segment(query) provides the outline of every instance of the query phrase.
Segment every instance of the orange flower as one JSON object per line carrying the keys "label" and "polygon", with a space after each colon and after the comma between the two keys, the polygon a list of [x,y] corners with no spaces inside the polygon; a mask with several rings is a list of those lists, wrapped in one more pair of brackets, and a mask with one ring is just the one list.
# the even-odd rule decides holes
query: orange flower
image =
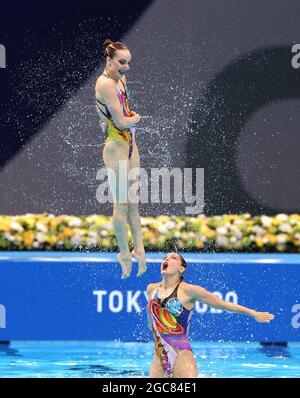
{"label": "orange flower", "polygon": [[71,228],[66,228],[61,232],[63,238],[64,237],[72,237],[74,234],[74,230]]}
{"label": "orange flower", "polygon": [[30,245],[31,247],[34,241],[34,235],[33,233],[29,231],[26,231],[22,233],[22,235],[23,241],[25,245],[30,247]]}
{"label": "orange flower", "polygon": [[266,237],[268,241],[268,243],[272,244],[270,245],[275,245],[277,242],[276,236],[272,234],[267,234]]}

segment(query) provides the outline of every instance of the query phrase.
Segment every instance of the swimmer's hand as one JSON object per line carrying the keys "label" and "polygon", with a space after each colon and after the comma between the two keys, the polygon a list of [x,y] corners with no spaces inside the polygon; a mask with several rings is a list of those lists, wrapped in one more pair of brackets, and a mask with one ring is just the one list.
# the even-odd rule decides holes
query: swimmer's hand
{"label": "swimmer's hand", "polygon": [[134,117],[136,120],[133,122],[137,123],[141,120],[141,116],[135,112],[133,111],[130,112],[130,117]]}
{"label": "swimmer's hand", "polygon": [[102,130],[103,133],[106,133],[107,128],[108,124],[105,120],[101,120],[100,122],[100,126]]}
{"label": "swimmer's hand", "polygon": [[269,323],[275,318],[273,314],[266,312],[255,312],[253,316],[256,321],[262,323]]}

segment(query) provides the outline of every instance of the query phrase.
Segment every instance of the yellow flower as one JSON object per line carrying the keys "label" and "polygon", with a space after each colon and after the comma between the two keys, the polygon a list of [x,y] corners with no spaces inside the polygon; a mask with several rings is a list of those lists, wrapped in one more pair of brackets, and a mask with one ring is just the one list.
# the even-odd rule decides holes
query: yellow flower
{"label": "yellow flower", "polygon": [[272,224],[275,226],[279,226],[281,224],[281,220],[277,218],[274,217],[272,220]]}
{"label": "yellow flower", "polygon": [[56,219],[58,218],[52,218],[50,221],[50,227],[53,228],[57,228],[57,227],[59,224],[58,220]]}
{"label": "yellow flower", "polygon": [[7,219],[2,219],[1,217],[0,222],[0,232],[9,232],[10,230],[10,221]]}
{"label": "yellow flower", "polygon": [[109,220],[104,216],[98,216],[96,222],[95,220],[95,225],[97,226],[101,226],[101,227]]}
{"label": "yellow flower", "polygon": [[202,226],[201,230],[202,234],[208,238],[213,238],[215,235],[215,231],[212,229],[206,226]]}
{"label": "yellow flower", "polygon": [[30,231],[27,231],[23,232],[21,236],[22,236],[24,244],[26,245],[24,246],[30,246],[28,247],[32,246],[32,245],[34,241],[34,234]]}
{"label": "yellow flower", "polygon": [[72,237],[75,233],[76,232],[72,229],[70,228],[66,228],[62,231],[62,235],[63,239],[65,237]]}
{"label": "yellow flower", "polygon": [[293,220],[297,222],[300,222],[300,214],[291,214],[290,216],[290,220]]}
{"label": "yellow flower", "polygon": [[153,233],[147,229],[145,229],[147,228],[143,229],[143,233],[144,239],[149,239],[153,237]]}
{"label": "yellow flower", "polygon": [[277,239],[275,235],[273,234],[266,234],[266,236],[267,242],[271,244],[271,245],[275,245],[277,243]]}
{"label": "yellow flower", "polygon": [[50,244],[56,244],[58,240],[57,236],[54,234],[50,236],[48,236],[46,237],[46,241]]}
{"label": "yellow flower", "polygon": [[26,224],[29,229],[34,229],[35,225],[36,225],[36,221],[34,217],[30,216],[29,217],[25,217],[24,220]]}
{"label": "yellow flower", "polygon": [[285,245],[284,245],[278,244],[280,245],[276,245],[276,247],[277,251],[282,252],[285,250]]}
{"label": "yellow flower", "polygon": [[111,246],[110,240],[106,238],[105,238],[101,240],[101,243],[103,247],[108,248]]}
{"label": "yellow flower", "polygon": [[256,245],[260,248],[264,246],[263,241],[261,238],[257,238],[259,239],[256,239]]}
{"label": "yellow flower", "polygon": [[203,248],[204,244],[202,240],[198,239],[196,239],[195,242],[195,246],[198,248]]}

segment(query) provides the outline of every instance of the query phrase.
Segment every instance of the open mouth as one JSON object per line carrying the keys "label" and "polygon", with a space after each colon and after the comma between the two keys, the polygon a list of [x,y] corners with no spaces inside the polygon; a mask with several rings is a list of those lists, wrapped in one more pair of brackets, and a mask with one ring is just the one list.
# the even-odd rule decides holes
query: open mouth
{"label": "open mouth", "polygon": [[168,268],[168,264],[165,260],[165,262],[163,262],[162,267],[163,270],[166,270]]}

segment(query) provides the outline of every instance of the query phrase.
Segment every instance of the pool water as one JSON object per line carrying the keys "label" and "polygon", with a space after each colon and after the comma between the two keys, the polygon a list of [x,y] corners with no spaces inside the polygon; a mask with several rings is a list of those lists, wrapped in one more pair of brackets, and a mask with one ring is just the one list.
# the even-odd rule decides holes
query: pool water
{"label": "pool water", "polygon": [[[18,377],[31,378],[109,378],[120,377],[124,378],[137,377],[148,377],[153,354],[153,343],[121,342],[64,342],[60,341],[52,342],[17,341],[7,345],[0,345],[0,378],[14,378]],[[199,377],[220,378],[293,378],[300,377],[300,343],[290,343],[287,347],[281,346],[267,346],[263,347],[258,343],[251,342],[225,343],[192,342],[193,350],[197,360]]]}

